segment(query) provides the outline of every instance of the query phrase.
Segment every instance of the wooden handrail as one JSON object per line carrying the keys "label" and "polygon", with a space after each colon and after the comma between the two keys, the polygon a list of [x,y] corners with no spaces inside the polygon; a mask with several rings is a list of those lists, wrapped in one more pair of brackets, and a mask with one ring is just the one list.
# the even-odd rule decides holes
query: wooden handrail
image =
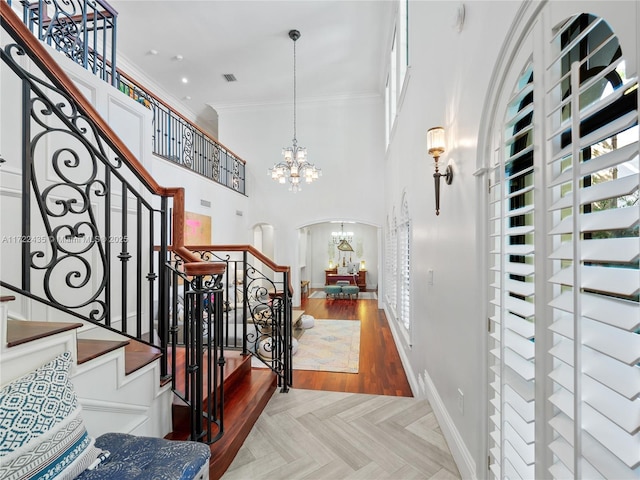
{"label": "wooden handrail", "polygon": [[197,268],[197,274],[218,274],[226,268],[223,262],[205,262],[184,247],[184,187],[164,187],[158,184],[155,180],[116,134],[48,52],[44,45],[32,34],[22,21],[5,1],[0,1],[0,19],[3,27],[16,39],[20,39],[23,48],[28,51],[30,57],[42,71],[47,72],[49,79],[55,87],[66,93],[76,105],[79,111],[93,122],[97,129],[101,132],[101,136],[123,162],[127,164],[146,187],[154,194],[173,198],[173,225],[172,242],[175,252],[185,260],[185,264],[189,264],[191,272],[196,267],[192,264],[206,264]]}
{"label": "wooden handrail", "polygon": [[[235,244],[233,245],[188,245],[184,247],[191,251],[210,251],[219,252],[223,251],[227,252],[231,251],[240,252],[247,252],[254,256],[257,260],[266,265],[275,272],[284,273],[290,273],[290,267],[276,264],[273,260],[266,256],[252,245]],[[291,294],[293,293],[293,287],[291,281],[291,275],[289,275],[288,287]]]}
{"label": "wooden handrail", "polygon": [[[255,258],[266,265],[275,272],[282,273],[286,272],[290,274],[290,267],[278,265],[254,247],[250,245],[240,244],[236,244],[232,245],[188,245],[183,247],[191,252],[196,251],[228,252],[232,251],[239,252],[243,252],[245,251],[252,254]],[[167,247],[169,251],[177,252],[180,250],[176,247],[171,245]],[[292,295],[293,292],[293,287],[291,281],[291,275],[289,275],[289,290]],[[184,272],[190,275],[190,273]]]}
{"label": "wooden handrail", "polygon": [[185,245],[186,248],[193,251],[205,250],[214,251],[246,251],[252,254],[256,259],[265,264],[271,269],[276,272],[289,272],[291,267],[278,265],[253,246],[249,245],[235,244],[233,245]]}

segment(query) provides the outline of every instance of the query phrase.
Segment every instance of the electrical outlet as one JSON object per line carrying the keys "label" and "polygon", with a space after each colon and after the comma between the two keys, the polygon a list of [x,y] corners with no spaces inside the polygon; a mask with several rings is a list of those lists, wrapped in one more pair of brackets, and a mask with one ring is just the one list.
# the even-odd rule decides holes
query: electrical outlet
{"label": "electrical outlet", "polygon": [[464,395],[462,390],[460,389],[457,390],[458,396],[458,409],[461,414],[464,414]]}
{"label": "electrical outlet", "polygon": [[428,273],[428,282],[427,282],[430,286],[434,285],[434,273],[433,269],[429,269],[427,273]]}

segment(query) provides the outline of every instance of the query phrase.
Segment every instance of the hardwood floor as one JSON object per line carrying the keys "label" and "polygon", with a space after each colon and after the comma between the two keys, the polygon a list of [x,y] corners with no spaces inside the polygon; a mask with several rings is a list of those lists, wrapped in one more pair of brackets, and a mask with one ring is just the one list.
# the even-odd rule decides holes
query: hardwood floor
{"label": "hardwood floor", "polygon": [[360,353],[360,365],[358,374],[294,370],[293,379],[293,388],[354,393],[361,393],[411,397],[412,393],[398,353],[384,312],[378,309],[378,300],[323,299],[305,298],[300,308],[317,319],[330,319],[361,320]]}

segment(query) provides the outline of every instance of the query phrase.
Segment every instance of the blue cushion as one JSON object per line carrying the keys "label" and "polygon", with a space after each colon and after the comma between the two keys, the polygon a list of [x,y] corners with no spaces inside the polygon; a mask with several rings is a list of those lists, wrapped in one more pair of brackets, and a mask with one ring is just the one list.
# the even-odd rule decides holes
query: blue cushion
{"label": "blue cushion", "polygon": [[342,287],[338,285],[328,285],[324,287],[324,289],[326,294],[333,295],[342,293]]}
{"label": "blue cushion", "polygon": [[356,296],[359,292],[359,287],[355,285],[348,285],[342,287],[342,292],[343,294],[352,295],[356,294]]}
{"label": "blue cushion", "polygon": [[173,441],[160,438],[134,436],[120,433],[108,433],[96,438],[96,446],[111,453],[109,457],[92,470],[86,470],[79,476],[77,480],[111,480],[115,479],[138,480],[189,480],[194,478],[204,465],[208,463],[210,456],[210,449],[206,444],[189,441]]}

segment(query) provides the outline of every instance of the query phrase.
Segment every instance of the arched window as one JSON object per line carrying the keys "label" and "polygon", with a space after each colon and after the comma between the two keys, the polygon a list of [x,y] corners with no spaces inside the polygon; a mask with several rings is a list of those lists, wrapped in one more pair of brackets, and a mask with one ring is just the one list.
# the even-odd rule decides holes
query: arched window
{"label": "arched window", "polygon": [[408,202],[404,193],[401,208],[401,222],[397,228],[397,232],[399,260],[398,277],[399,295],[400,301],[398,307],[398,316],[400,321],[408,331],[410,330],[411,322],[411,298],[410,294],[411,280],[410,276],[411,248],[411,224],[410,220]]}
{"label": "arched window", "polygon": [[397,296],[398,274],[397,226],[397,220],[395,214],[395,209],[394,207],[390,235],[389,247],[390,247],[389,257],[391,261],[391,272],[389,278],[389,289],[387,293],[388,297],[388,304],[390,307],[394,318],[398,318],[397,307]]}
{"label": "arched window", "polygon": [[[495,114],[490,137],[494,143],[490,169],[489,231],[490,289],[488,466],[494,478],[635,478],[640,468],[640,292],[638,78],[628,76],[624,47],[607,21],[595,15],[580,13],[559,23],[553,31],[544,30],[546,22],[534,22],[505,73],[504,91],[498,94],[499,111]],[[551,1],[539,16],[556,14]]]}
{"label": "arched window", "polygon": [[490,402],[493,411],[490,417],[490,451],[494,458],[490,466],[496,477],[533,478],[535,458],[534,438],[535,422],[535,360],[534,343],[535,317],[535,270],[534,197],[536,182],[534,171],[534,75],[532,61],[528,59],[525,67],[516,80],[515,88],[510,92],[502,125],[503,142],[498,148],[499,153],[492,168],[491,213],[490,217],[492,246],[490,258],[491,291],[490,384]]}

